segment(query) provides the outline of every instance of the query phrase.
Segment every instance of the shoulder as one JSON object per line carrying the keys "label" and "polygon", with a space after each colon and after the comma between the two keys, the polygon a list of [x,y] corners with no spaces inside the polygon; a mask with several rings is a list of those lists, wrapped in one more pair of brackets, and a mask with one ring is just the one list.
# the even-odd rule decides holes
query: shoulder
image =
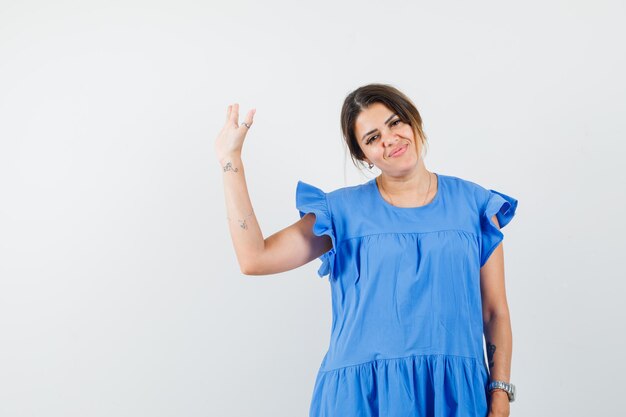
{"label": "shoulder", "polygon": [[322,204],[326,205],[329,211],[341,210],[346,207],[354,207],[354,203],[358,203],[365,198],[365,188],[368,184],[366,183],[335,188],[322,186],[314,186],[304,181],[299,180],[297,185],[296,196],[297,201],[315,200]]}
{"label": "shoulder", "polygon": [[439,174],[446,183],[446,186],[452,194],[468,201],[479,211],[486,203],[489,197],[490,191],[486,188],[474,181],[456,176]]}
{"label": "shoulder", "polygon": [[352,206],[356,203],[362,202],[365,197],[366,193],[365,193],[368,183],[345,186],[333,189],[327,193],[327,196],[330,204],[337,208],[348,206]]}

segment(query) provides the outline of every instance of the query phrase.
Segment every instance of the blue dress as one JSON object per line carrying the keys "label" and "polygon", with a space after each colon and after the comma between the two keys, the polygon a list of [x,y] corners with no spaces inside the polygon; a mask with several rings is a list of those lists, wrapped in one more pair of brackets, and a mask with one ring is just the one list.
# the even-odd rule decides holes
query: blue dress
{"label": "blue dress", "polygon": [[321,256],[320,277],[328,276],[332,297],[332,326],[329,346],[316,376],[309,413],[310,417],[450,417],[487,416],[489,375],[483,348],[483,328],[480,283],[480,269],[503,238],[502,232],[492,223],[491,216],[496,215],[501,228],[506,226],[515,214],[517,199],[457,177],[438,174],[438,190],[433,200],[424,206],[407,208],[397,207],[384,200],[374,179],[363,184],[341,188],[327,193],[312,185],[298,180],[296,192],[296,205],[301,218],[307,213],[315,213],[314,234],[330,236],[334,247]]}

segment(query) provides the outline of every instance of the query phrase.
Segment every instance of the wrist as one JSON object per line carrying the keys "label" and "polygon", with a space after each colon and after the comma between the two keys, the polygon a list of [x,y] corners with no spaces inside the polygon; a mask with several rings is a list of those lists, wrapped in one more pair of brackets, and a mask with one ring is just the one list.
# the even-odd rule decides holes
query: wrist
{"label": "wrist", "polygon": [[506,396],[509,402],[513,402],[515,399],[515,386],[511,383],[499,380],[493,380],[488,384],[487,388],[490,394],[498,398]]}
{"label": "wrist", "polygon": [[219,157],[218,158],[219,163],[223,166],[224,165],[229,162],[234,161],[241,160],[241,154],[239,153],[233,153],[229,154],[226,154]]}
{"label": "wrist", "polygon": [[508,416],[510,409],[510,402],[507,393],[502,390],[498,389],[492,391],[489,401],[489,409],[490,417],[501,416]]}

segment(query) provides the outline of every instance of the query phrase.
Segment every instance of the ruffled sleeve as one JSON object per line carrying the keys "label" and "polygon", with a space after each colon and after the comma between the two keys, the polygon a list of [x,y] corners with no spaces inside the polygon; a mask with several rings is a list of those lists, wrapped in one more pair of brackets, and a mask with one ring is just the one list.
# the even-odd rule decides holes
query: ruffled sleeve
{"label": "ruffled sleeve", "polygon": [[307,213],[314,213],[316,218],[313,229],[313,233],[318,236],[327,235],[331,237],[333,247],[328,251],[318,258],[323,262],[317,272],[320,277],[327,275],[332,276],[332,271],[336,246],[335,237],[335,233],[333,229],[331,211],[326,193],[320,189],[304,182],[298,180],[296,191],[296,206],[299,211],[300,219]]}
{"label": "ruffled sleeve", "polygon": [[519,200],[494,190],[488,190],[489,193],[481,215],[481,241],[480,268],[484,265],[492,253],[504,238],[503,234],[493,222],[492,217],[496,215],[500,228],[506,226],[514,216]]}

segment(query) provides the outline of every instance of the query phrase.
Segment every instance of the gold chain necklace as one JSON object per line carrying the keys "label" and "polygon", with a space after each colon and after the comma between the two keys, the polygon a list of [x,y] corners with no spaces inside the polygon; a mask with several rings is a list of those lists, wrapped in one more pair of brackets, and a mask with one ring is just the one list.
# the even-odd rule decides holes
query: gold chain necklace
{"label": "gold chain necklace", "polygon": [[[426,199],[428,196],[431,184],[432,178],[430,171],[429,174],[429,183],[426,195],[425,196],[422,206],[425,205]],[[389,198],[391,202],[391,204],[395,206],[395,205],[392,200],[390,195],[384,190],[384,186],[382,184],[382,180],[379,182],[381,187],[385,193]]]}

